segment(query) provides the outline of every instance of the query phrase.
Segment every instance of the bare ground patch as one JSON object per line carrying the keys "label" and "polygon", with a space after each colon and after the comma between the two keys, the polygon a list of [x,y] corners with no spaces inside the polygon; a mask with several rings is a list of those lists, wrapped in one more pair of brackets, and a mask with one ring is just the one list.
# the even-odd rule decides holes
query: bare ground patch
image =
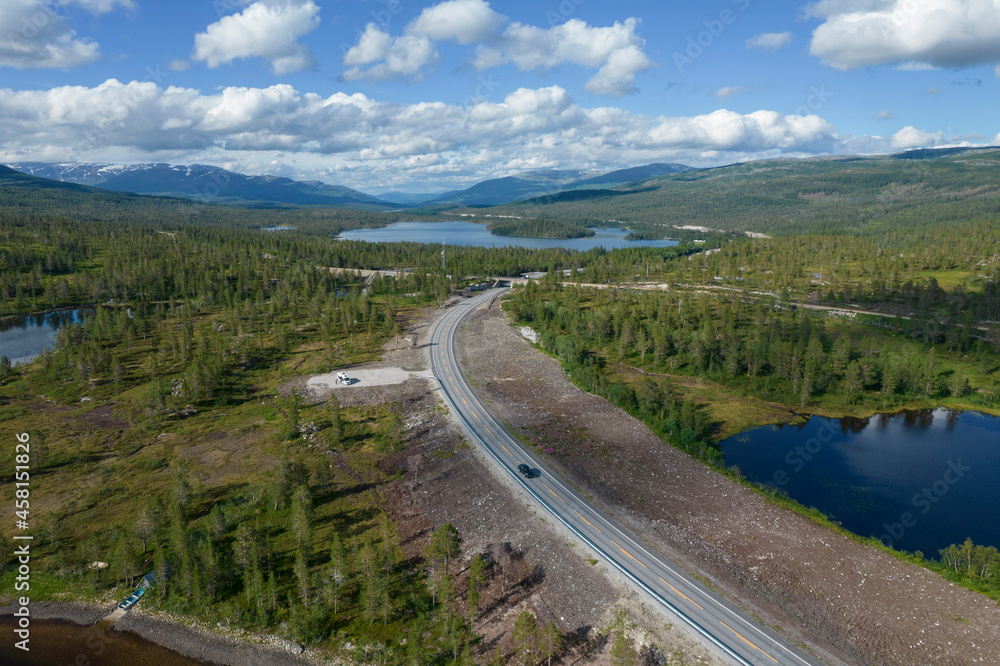
{"label": "bare ground patch", "polygon": [[313,376],[307,380],[306,386],[313,390],[334,390],[345,391],[372,386],[381,386],[399,384],[404,382],[414,374],[400,368],[368,368],[360,367],[345,369],[350,379],[350,384],[341,384],[336,381],[337,372]]}

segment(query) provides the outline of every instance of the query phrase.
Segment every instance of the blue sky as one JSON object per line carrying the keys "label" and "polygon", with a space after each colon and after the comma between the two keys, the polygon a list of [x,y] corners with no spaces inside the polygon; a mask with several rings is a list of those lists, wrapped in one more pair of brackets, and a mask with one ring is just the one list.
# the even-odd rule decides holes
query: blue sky
{"label": "blue sky", "polygon": [[663,160],[705,166],[766,157],[893,152],[913,147],[997,143],[1000,126],[995,108],[1000,71],[1000,0],[821,0],[817,2],[714,0],[699,3],[585,0],[484,1],[368,0],[200,0],[0,0],[0,161],[170,162],[219,164],[238,171],[313,178],[375,192],[396,189],[434,192],[535,168],[613,169]]}

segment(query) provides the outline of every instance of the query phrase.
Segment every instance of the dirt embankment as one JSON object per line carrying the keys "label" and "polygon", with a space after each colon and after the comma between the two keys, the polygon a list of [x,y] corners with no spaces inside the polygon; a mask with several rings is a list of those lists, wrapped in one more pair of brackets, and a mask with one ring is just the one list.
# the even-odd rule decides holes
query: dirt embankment
{"label": "dirt embankment", "polygon": [[669,558],[681,563],[688,571],[707,578],[726,595],[766,623],[779,629],[791,643],[815,646],[815,655],[826,663],[893,664],[1000,664],[1000,608],[990,599],[951,584],[929,572],[852,541],[787,510],[782,510],[661,441],[642,424],[611,404],[573,387],[556,361],[536,351],[521,338],[498,307],[468,318],[459,334],[460,362],[491,410],[519,434],[557,452],[540,454],[568,481],[590,493],[598,504]]}

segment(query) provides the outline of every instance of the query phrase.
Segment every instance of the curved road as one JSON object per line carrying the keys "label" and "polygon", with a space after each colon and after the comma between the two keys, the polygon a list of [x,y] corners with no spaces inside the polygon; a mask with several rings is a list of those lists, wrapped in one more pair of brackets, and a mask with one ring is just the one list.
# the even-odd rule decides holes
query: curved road
{"label": "curved road", "polygon": [[[603,515],[575,491],[547,472],[543,463],[517,441],[484,407],[461,372],[455,350],[455,339],[461,320],[476,308],[499,296],[506,289],[494,289],[452,308],[433,326],[430,347],[432,372],[440,384],[446,400],[484,450],[516,478],[524,489],[605,560],[639,586],[657,602],[665,606],[736,664],[747,665],[814,666],[818,662],[794,649],[768,629],[754,621],[657,554]],[[534,478],[528,479],[517,473],[517,466],[523,463],[534,469]]]}

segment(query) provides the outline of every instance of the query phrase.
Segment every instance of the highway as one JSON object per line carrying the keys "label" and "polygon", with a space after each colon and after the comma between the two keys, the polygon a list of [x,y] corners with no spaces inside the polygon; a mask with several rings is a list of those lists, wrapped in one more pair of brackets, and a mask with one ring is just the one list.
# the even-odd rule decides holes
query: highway
{"label": "highway", "polygon": [[[461,371],[455,349],[456,334],[464,317],[502,294],[506,289],[493,289],[451,308],[433,326],[430,344],[431,370],[440,384],[446,402],[463,422],[475,441],[520,483],[521,487],[607,562],[641,588],[656,602],[667,608],[735,664],[747,665],[813,666],[820,663],[793,648],[771,631],[750,618],[656,553],[606,517],[575,491],[547,472],[544,462],[522,446],[483,406]],[[518,465],[524,463],[534,469],[534,478],[527,479],[517,472]]]}

